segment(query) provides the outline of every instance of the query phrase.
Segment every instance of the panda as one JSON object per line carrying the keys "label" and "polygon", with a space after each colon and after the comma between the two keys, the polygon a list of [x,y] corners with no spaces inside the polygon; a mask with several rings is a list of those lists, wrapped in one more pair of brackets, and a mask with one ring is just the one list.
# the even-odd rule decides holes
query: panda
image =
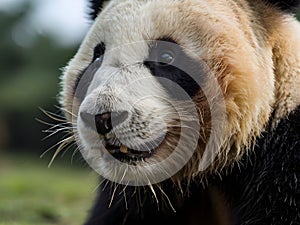
{"label": "panda", "polygon": [[72,137],[64,140],[76,142],[84,159],[101,177],[96,200],[85,225],[278,225],[300,225],[300,25],[293,13],[300,4],[297,0],[132,0],[90,0],[91,28],[75,56],[64,69],[60,102],[68,122],[72,125]]}

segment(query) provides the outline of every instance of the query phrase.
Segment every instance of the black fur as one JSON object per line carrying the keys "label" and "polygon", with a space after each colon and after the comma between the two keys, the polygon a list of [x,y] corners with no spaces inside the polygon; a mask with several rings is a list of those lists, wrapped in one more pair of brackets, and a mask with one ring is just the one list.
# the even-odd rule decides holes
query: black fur
{"label": "black fur", "polygon": [[265,132],[258,141],[254,152],[249,158],[245,156],[243,160],[244,167],[240,171],[237,166],[227,177],[226,175],[219,184],[223,189],[232,204],[237,219],[236,224],[241,225],[254,225],[258,224],[275,225],[293,225],[300,224],[300,105],[297,110],[286,119],[282,120],[276,130]]}
{"label": "black fur", "polygon": [[[187,99],[196,95],[200,89],[200,85],[204,83],[205,72],[204,71],[204,66],[197,60],[193,59],[186,54],[182,48],[173,40],[169,38],[164,38],[159,40],[155,43],[149,49],[149,54],[148,58],[144,61],[144,65],[149,69],[153,76],[157,77],[158,80],[161,84],[168,92],[174,98],[182,100]],[[171,53],[174,57],[174,61],[169,64],[165,64],[160,61],[160,57],[158,57],[164,53]],[[182,87],[183,91],[180,91]],[[166,79],[159,79],[164,78]],[[181,88],[177,87],[180,86]]]}
{"label": "black fur", "polygon": [[[104,43],[99,43],[98,45],[94,47],[94,49],[93,58],[91,62],[78,76],[75,83],[74,87],[74,91],[73,93],[76,98],[81,102],[83,101],[89,86],[93,78],[95,73],[100,67],[102,63],[102,57],[104,56],[105,50],[106,48]],[[96,62],[95,61],[96,59],[100,59]]]}
{"label": "black fur", "polygon": [[300,4],[300,0],[268,0],[266,1],[270,3],[270,4],[275,5],[275,6],[280,8],[281,10],[288,11],[292,11],[296,10],[297,6],[298,8]]}
{"label": "black fur", "polygon": [[[85,225],[201,225],[197,222],[202,221],[201,224],[206,225],[217,224],[217,220],[211,212],[214,207],[211,203],[209,197],[210,194],[208,190],[204,190],[201,185],[195,183],[190,185],[189,189],[192,194],[188,197],[184,198],[176,188],[170,181],[164,181],[161,185],[165,193],[169,198],[176,210],[176,214],[167,203],[168,201],[163,194],[158,194],[159,204],[155,201],[149,188],[145,187],[126,187],[110,183],[101,185],[99,194],[94,207],[91,213],[91,216]],[[114,199],[111,207],[109,209],[112,194],[115,188],[117,188],[115,192]],[[156,188],[157,193],[160,193],[157,187]]]}
{"label": "black fur", "polygon": [[92,20],[96,20],[95,19],[98,15],[102,9],[103,7],[103,5],[106,0],[89,0],[90,11],[89,14]]}
{"label": "black fur", "polygon": [[[275,130],[266,131],[258,141],[253,153],[249,156],[245,155],[242,161],[244,166],[235,166],[230,173],[222,175],[222,179],[217,178],[213,178],[209,182],[210,186],[204,189],[197,181],[189,185],[190,194],[189,197],[182,198],[180,194],[176,194],[176,188],[172,186],[171,182],[167,181],[162,184],[165,191],[176,209],[177,213],[157,205],[149,190],[145,192],[146,188],[141,188],[127,187],[125,195],[121,185],[117,186],[113,203],[111,208],[108,207],[114,186],[103,184],[100,188],[99,196],[92,211],[91,216],[85,225],[199,225],[214,225],[219,224],[215,215],[210,214],[215,207],[209,198],[209,190],[216,189],[223,194],[228,206],[231,211],[232,225],[300,225],[300,111],[300,105],[295,112],[291,114],[287,119],[283,119]],[[123,196],[126,195],[127,203],[127,207]],[[164,196],[158,196],[160,199]]]}

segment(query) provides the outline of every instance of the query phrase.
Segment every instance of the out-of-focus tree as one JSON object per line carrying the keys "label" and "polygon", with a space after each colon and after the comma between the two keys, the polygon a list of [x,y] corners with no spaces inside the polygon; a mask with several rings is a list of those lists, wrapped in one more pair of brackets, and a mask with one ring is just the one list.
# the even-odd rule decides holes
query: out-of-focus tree
{"label": "out-of-focus tree", "polygon": [[[18,25],[30,10],[30,4],[13,14],[3,13],[0,14],[0,28],[1,32],[0,39],[0,151],[6,149],[18,149],[26,150],[43,149],[46,145],[50,145],[51,140],[46,144],[40,141],[44,135],[40,131],[45,127],[35,121],[35,117],[44,118],[38,108],[41,107],[51,111],[58,111],[52,106],[57,105],[57,95],[59,87],[59,77],[61,73],[60,68],[62,68],[75,52],[75,47],[65,47],[59,46],[49,37],[40,35],[35,37],[29,45],[23,45],[17,42],[15,38],[22,38],[22,36],[15,37],[15,35],[22,35],[22,31],[18,30]],[[54,138],[51,142],[55,142]]]}

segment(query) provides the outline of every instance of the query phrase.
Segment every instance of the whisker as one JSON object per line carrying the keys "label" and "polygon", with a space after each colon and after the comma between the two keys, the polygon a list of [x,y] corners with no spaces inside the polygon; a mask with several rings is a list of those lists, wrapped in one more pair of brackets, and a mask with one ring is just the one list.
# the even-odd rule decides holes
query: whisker
{"label": "whisker", "polygon": [[40,158],[42,158],[50,151],[56,147],[59,146],[64,143],[68,143],[73,142],[74,138],[73,134],[72,136],[69,137],[62,140],[55,144],[51,147],[46,150],[43,154],[41,154]]}
{"label": "whisker", "polygon": [[[65,147],[63,152],[61,156],[61,158],[63,158],[67,152],[75,146],[77,146],[76,143],[77,142],[71,142],[73,143],[68,143],[70,144],[66,147]],[[74,151],[72,154],[73,157],[74,153]],[[72,160],[71,163],[72,165]]]}
{"label": "whisker", "polygon": [[154,197],[157,204],[158,210],[159,211],[160,211],[159,202],[159,200],[158,199],[155,191],[152,184],[151,183],[148,178],[147,178],[149,182],[148,186],[150,189]]}
{"label": "whisker", "polygon": [[58,124],[46,130],[41,131],[44,133],[51,133],[62,130],[66,129],[71,130],[76,129],[76,127],[67,126],[63,124]]}
{"label": "whisker", "polygon": [[70,140],[73,140],[73,136],[70,137],[65,139],[64,139],[58,147],[53,156],[48,166],[50,168],[58,154],[67,146],[71,143]]}
{"label": "whisker", "polygon": [[41,108],[39,108],[44,114],[55,121],[60,122],[66,122],[66,118],[65,118],[60,115],[47,111]]}
{"label": "whisker", "polygon": [[[93,193],[97,192],[98,190],[104,182],[108,182],[108,180],[104,179],[101,181],[100,181],[98,185],[94,188]],[[104,191],[104,190],[105,189],[101,190]],[[107,183],[106,184],[107,186]]]}
{"label": "whisker", "polygon": [[109,182],[109,180],[106,180],[106,184],[104,186],[102,190],[103,192],[105,190]]}
{"label": "whisker", "polygon": [[117,189],[119,185],[120,184],[116,185],[115,183],[114,187],[115,186],[112,194],[110,202],[108,208],[111,208],[114,197]]}
{"label": "whisker", "polygon": [[[61,128],[51,132],[52,133],[48,135],[41,140],[43,141],[59,133],[63,131],[68,131],[67,134],[72,134],[72,128],[68,127],[63,127],[65,128]],[[47,131],[47,133],[50,133],[50,131]]]}
{"label": "whisker", "polygon": [[176,212],[176,211],[171,202],[168,196],[167,195],[159,185],[156,186],[160,189],[160,190],[162,194],[166,197],[167,200],[169,205],[175,214]]}
{"label": "whisker", "polygon": [[[129,208],[128,207],[127,196],[125,191],[122,191],[123,193],[125,204],[125,209],[128,210]],[[126,185],[126,187],[127,187],[127,186]]]}
{"label": "whisker", "polygon": [[66,127],[70,125],[73,127],[70,127],[71,128],[75,128],[75,126],[74,127],[72,125],[76,125],[75,123],[67,122],[65,121],[64,123],[54,124],[44,121],[38,118],[35,118],[35,120],[45,125],[46,125],[51,127],[46,130],[44,130],[42,131],[46,133],[49,132],[53,132],[51,131],[57,128],[55,127]]}
{"label": "whisker", "polygon": [[71,112],[68,110],[64,108],[58,107],[60,110],[70,115],[75,118],[79,117],[78,116],[72,112]]}
{"label": "whisker", "polygon": [[74,143],[74,146],[77,146],[77,147],[74,151],[71,157],[71,164],[73,164],[74,158],[76,154],[80,151],[79,148],[80,150],[79,146],[76,145],[78,144]]}
{"label": "whisker", "polygon": [[[40,157],[44,157],[47,153],[55,148],[57,148],[54,153],[49,163],[48,167],[51,167],[55,159],[58,155],[58,154],[64,150],[62,157],[71,149],[76,146],[75,138],[74,134],[74,130],[77,130],[77,126],[76,123],[71,122],[67,120],[63,114],[51,112],[46,110],[42,108],[38,108],[40,109],[42,113],[55,122],[50,122],[42,120],[43,119],[36,118],[36,122],[37,121],[45,125],[49,126],[49,128],[44,130],[43,129],[43,133],[47,133],[48,135],[41,140],[43,141],[56,135],[61,133],[64,134],[61,141],[58,142],[46,150]],[[58,106],[54,106],[61,112],[64,112],[70,114],[72,114],[65,109]],[[72,163],[75,155],[78,151],[78,146],[73,153],[72,155],[71,162]]]}

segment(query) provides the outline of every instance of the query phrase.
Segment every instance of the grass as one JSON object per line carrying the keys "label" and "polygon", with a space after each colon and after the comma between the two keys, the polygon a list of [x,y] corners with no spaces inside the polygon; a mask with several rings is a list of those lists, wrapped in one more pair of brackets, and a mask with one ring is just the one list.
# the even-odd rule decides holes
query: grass
{"label": "grass", "polygon": [[0,160],[0,225],[78,225],[82,224],[87,215],[95,194],[94,190],[97,184],[96,174],[91,173],[90,169],[85,169],[76,167],[67,162],[64,166],[60,163],[56,163],[48,170],[46,160],[40,160],[37,156],[35,160],[29,157],[1,155]]}

